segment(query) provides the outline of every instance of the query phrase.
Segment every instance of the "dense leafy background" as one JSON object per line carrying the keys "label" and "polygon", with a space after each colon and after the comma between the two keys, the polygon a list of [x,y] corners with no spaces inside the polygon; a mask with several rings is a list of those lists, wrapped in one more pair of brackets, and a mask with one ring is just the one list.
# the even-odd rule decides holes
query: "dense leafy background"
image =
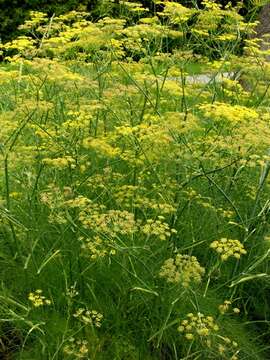
{"label": "dense leafy background", "polygon": [[[10,39],[18,34],[17,29],[18,25],[22,23],[27,17],[29,13],[29,10],[33,10],[47,12],[50,16],[54,13],[57,15],[62,14],[68,11],[85,9],[90,12],[91,16],[95,19],[111,11],[116,15],[119,0],[116,0],[113,9],[108,5],[106,0],[27,0],[0,0],[0,34],[2,41]],[[156,8],[154,1],[150,0],[141,0],[140,2],[152,12],[154,12]],[[175,1],[188,6],[194,6],[195,3],[200,6],[201,1],[185,0],[183,1]],[[244,0],[244,6],[245,10],[241,10],[243,14],[247,14],[250,4],[250,0]],[[218,2],[225,6],[228,2],[227,0],[223,0]],[[233,0],[231,3],[236,6],[237,1]]]}

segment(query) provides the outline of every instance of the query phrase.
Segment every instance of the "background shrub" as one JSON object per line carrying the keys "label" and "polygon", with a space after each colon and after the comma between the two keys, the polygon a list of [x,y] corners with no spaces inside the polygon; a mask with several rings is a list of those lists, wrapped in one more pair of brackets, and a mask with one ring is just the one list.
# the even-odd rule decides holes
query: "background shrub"
{"label": "background shrub", "polygon": [[[30,0],[0,0],[0,36],[2,41],[4,42],[18,35],[17,29],[18,25],[22,24],[27,17],[30,10],[41,11],[48,13],[50,15],[54,14],[59,15],[71,10],[80,10],[84,9],[90,12],[94,20],[111,12],[115,15],[119,15],[120,7],[119,9],[120,1],[118,0],[113,1],[107,0]],[[151,13],[158,11],[163,7],[156,4],[156,1],[152,0],[142,0],[140,1],[136,1],[149,9]],[[202,1],[190,0],[183,1],[175,1],[187,6],[194,6],[194,4],[201,6]],[[249,12],[248,10],[252,1],[250,0],[244,0],[244,8],[241,10],[241,14],[248,16]],[[225,6],[230,2],[226,0],[221,0],[220,3]],[[231,2],[234,7],[239,2],[234,0]]]}

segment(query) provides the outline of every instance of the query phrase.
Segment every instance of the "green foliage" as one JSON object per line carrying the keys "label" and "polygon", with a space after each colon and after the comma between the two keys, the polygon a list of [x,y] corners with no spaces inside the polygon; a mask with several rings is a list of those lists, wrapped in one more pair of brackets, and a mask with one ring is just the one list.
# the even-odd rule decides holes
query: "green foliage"
{"label": "green foliage", "polygon": [[[29,11],[42,11],[48,13],[50,17],[54,14],[57,16],[71,10],[86,10],[90,12],[92,18],[95,19],[109,15],[119,16],[121,9],[120,1],[115,0],[114,2],[107,0],[39,0],[41,1],[33,0],[0,0],[0,30],[1,40],[4,42],[13,38],[18,34],[17,27],[25,21],[29,16]],[[258,8],[264,5],[265,1],[256,1],[244,0],[241,12],[242,14],[247,15],[253,12],[255,6]],[[154,14],[158,11],[162,10],[164,6],[158,2],[153,0],[142,0],[137,3],[141,3],[143,7],[149,9],[150,13]],[[202,1],[189,0],[185,1],[176,1],[189,7],[195,6],[201,6]],[[225,0],[218,1],[224,8],[230,1]],[[237,6],[238,1],[231,1],[233,7]]]}
{"label": "green foliage", "polygon": [[[1,46],[3,61],[0,67],[0,312],[0,357],[30,360],[59,359],[123,360],[188,359],[261,360],[269,358],[269,263],[270,243],[269,208],[270,114],[269,83],[270,79],[269,50],[262,50],[259,40],[245,40],[246,32],[252,32],[256,24],[245,21],[235,8],[222,9],[215,1],[204,1],[204,8],[186,7],[169,1],[156,17],[137,3],[122,2],[119,17],[103,17],[93,21],[87,12],[69,12],[62,15],[31,12],[30,17],[20,28],[22,35]],[[238,56],[235,50],[241,40],[244,44],[244,57]],[[100,10],[113,14],[116,4]]]}
{"label": "green foliage", "polygon": [[28,16],[30,10],[41,11],[47,12],[50,15],[54,14],[58,15],[66,12],[72,10],[80,9],[80,7],[89,5],[89,7],[93,8],[97,5],[97,1],[84,1],[70,0],[66,1],[62,0],[19,0],[21,1],[13,0],[0,0],[0,10],[1,8],[0,17],[0,32],[2,41],[12,38],[18,34],[16,29],[19,25],[23,23]]}

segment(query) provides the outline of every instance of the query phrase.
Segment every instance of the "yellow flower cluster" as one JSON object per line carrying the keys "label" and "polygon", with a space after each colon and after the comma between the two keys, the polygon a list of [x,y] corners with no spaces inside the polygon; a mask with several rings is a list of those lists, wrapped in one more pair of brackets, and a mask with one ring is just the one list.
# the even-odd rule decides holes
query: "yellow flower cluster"
{"label": "yellow flower cluster", "polygon": [[239,359],[237,355],[239,353],[238,344],[236,341],[232,341],[230,338],[221,336],[219,334],[219,338],[222,343],[218,343],[217,346],[217,351],[219,355],[220,356],[225,359],[236,360],[238,360]]}
{"label": "yellow flower cluster", "polygon": [[[186,7],[176,2],[165,1],[162,11],[157,13],[159,17],[155,16],[141,19],[136,23],[128,26],[125,19],[113,19],[106,17],[94,23],[88,20],[89,14],[82,11],[78,12],[72,11],[65,15],[57,16],[50,19],[48,15],[38,12],[30,12],[31,18],[19,27],[30,34],[5,44],[4,50],[7,60],[14,60],[19,56],[34,58],[38,56],[44,57],[49,55],[54,58],[67,59],[71,58],[80,61],[89,61],[97,53],[100,58],[117,59],[127,58],[130,53],[148,57],[147,45],[154,41],[156,46],[155,51],[158,55],[162,51],[163,39],[185,39],[185,34],[193,32],[197,38],[212,35],[222,48],[225,40],[231,41],[246,31],[249,24],[245,23],[243,17],[239,15],[237,6],[226,10],[221,9],[219,4],[214,1],[204,0],[204,9]],[[149,11],[140,2],[120,1],[118,5],[127,18],[131,16],[140,17]],[[19,54],[8,57],[6,53],[10,49],[15,49]],[[165,22],[158,21],[161,17],[165,17]],[[192,28],[188,23],[192,19]]]}
{"label": "yellow flower cluster", "polygon": [[[223,315],[230,310],[232,303],[231,301],[227,300],[225,300],[223,304],[219,305],[218,310],[219,308],[219,312]],[[238,314],[240,313],[240,309],[236,307],[235,306],[232,310],[234,314]]]}
{"label": "yellow flower cluster", "polygon": [[215,10],[219,10],[221,7],[221,5],[212,0],[203,0],[202,3],[205,7],[207,9]]}
{"label": "yellow flower cluster", "polygon": [[30,292],[28,296],[28,299],[33,303],[31,304],[35,307],[40,307],[46,305],[51,305],[51,300],[47,299],[46,298],[46,297],[42,295],[42,292],[44,292],[40,289],[38,289],[33,292]]}
{"label": "yellow flower cluster", "polygon": [[58,209],[57,211],[53,211],[49,214],[48,218],[48,222],[52,224],[55,224],[62,225],[67,223],[67,220],[65,211],[63,210]]}
{"label": "yellow flower cluster", "polygon": [[47,20],[48,20],[48,18],[46,14],[41,12],[35,11],[30,11],[29,13],[31,20],[26,20],[23,24],[18,27],[18,29],[27,30],[27,29],[31,30],[32,29],[41,23]]}
{"label": "yellow flower cluster", "polygon": [[150,11],[146,8],[142,7],[142,4],[137,2],[121,1],[120,0],[120,4],[125,6],[127,7],[129,11],[134,12],[143,12]]}
{"label": "yellow flower cluster", "polygon": [[203,275],[204,275],[205,269],[201,267],[196,257],[194,256],[185,255],[177,254],[174,258],[170,258],[165,261],[159,273],[159,277],[163,277],[170,283],[181,283],[184,287],[188,287],[192,282],[196,283],[200,283]]}
{"label": "yellow flower cluster", "polygon": [[100,236],[96,235],[91,239],[83,239],[85,238],[81,237],[78,239],[84,242],[83,243],[81,247],[82,250],[84,255],[92,260],[97,260],[95,259],[106,257],[104,256],[114,255],[116,254],[116,250],[109,245],[111,244],[109,244],[103,240]]}
{"label": "yellow flower cluster", "polygon": [[46,190],[40,193],[40,202],[47,206],[51,209],[55,209],[61,207],[66,199],[67,199],[73,196],[72,190],[71,187],[63,187],[62,189],[53,183],[49,184]]}
{"label": "yellow flower cluster", "polygon": [[214,241],[210,244],[210,248],[214,249],[220,256],[222,261],[226,261],[228,258],[232,256],[236,258],[236,259],[240,259],[241,255],[245,255],[247,253],[242,244],[239,240],[235,240],[224,238],[220,238],[222,239]]}
{"label": "yellow flower cluster", "polygon": [[[114,172],[110,166],[107,166],[103,168],[101,173],[97,172],[90,177],[85,183],[85,185],[89,187],[91,189],[106,189],[106,187],[110,185],[111,182],[115,182],[113,183],[120,182],[123,178],[123,174],[120,173],[114,170]],[[116,191],[116,190],[117,189],[113,190]]]}
{"label": "yellow flower cluster", "polygon": [[182,320],[178,328],[178,330],[187,340],[192,341],[200,341],[204,346],[206,346],[216,353],[217,358],[224,358],[232,360],[237,360],[239,351],[237,342],[233,341],[228,337],[223,336],[218,333],[219,327],[212,316],[205,316],[204,314],[196,313],[198,314],[188,313],[186,319]]}
{"label": "yellow flower cluster", "polygon": [[75,284],[69,287],[66,292],[67,297],[69,297],[71,299],[79,295],[79,293],[76,289],[76,282]]}
{"label": "yellow flower cluster", "polygon": [[62,224],[67,223],[66,214],[64,207],[64,205],[72,200],[67,200],[73,197],[73,192],[71,187],[66,186],[62,188],[62,189],[54,184],[49,184],[48,189],[40,194],[40,201],[45,205],[51,210],[50,214],[48,215],[48,219],[49,223]]}
{"label": "yellow flower cluster", "polygon": [[178,232],[174,229],[170,229],[169,225],[165,222],[164,221],[164,217],[162,216],[158,216],[158,220],[150,219],[147,220],[146,224],[142,226],[141,230],[145,235],[150,236],[155,236],[159,238],[161,240],[165,240],[173,234],[175,234]]}
{"label": "yellow flower cluster", "polygon": [[113,210],[108,210],[107,212],[101,213],[97,211],[91,211],[91,206],[90,209],[86,208],[85,210],[81,211],[79,215],[79,219],[84,227],[95,231],[96,232],[108,235],[115,238],[117,234],[125,235],[132,234],[137,230],[137,225],[134,216],[134,214],[127,211]]}
{"label": "yellow flower cluster", "polygon": [[1,48],[8,50],[16,49],[20,52],[22,52],[28,50],[32,50],[36,49],[34,47],[35,41],[29,37],[25,36],[20,36],[16,39],[11,41],[11,42],[4,44],[6,45],[1,45]]}
{"label": "yellow flower cluster", "polygon": [[83,131],[88,129],[92,116],[91,112],[90,111],[90,107],[87,108],[88,112],[83,109],[80,110],[82,111],[69,111],[68,114],[70,118],[70,119],[64,122],[63,124],[63,128],[64,128],[69,132],[76,130],[78,130]]}
{"label": "yellow flower cluster", "polygon": [[193,13],[194,15],[194,9],[190,9],[176,2],[170,2],[166,1],[165,4],[165,8],[163,12],[157,13],[161,16],[168,16],[173,24],[182,24],[186,23],[189,18],[190,18]]}
{"label": "yellow flower cluster", "polygon": [[43,159],[43,163],[54,168],[61,169],[65,169],[63,168],[71,167],[73,170],[76,166],[75,161],[71,156],[65,156],[57,158],[50,159],[52,158],[47,158]]}
{"label": "yellow flower cluster", "polygon": [[87,340],[76,340],[76,339],[72,337],[73,338],[69,338],[69,343],[63,348],[63,352],[66,354],[75,358],[78,359],[88,358],[88,344]]}
{"label": "yellow flower cluster", "polygon": [[100,208],[101,207],[93,203],[90,199],[81,195],[80,195],[72,199],[65,201],[65,206],[67,206],[71,208],[82,208],[82,209],[86,208],[90,208],[94,211],[98,211]]}
{"label": "yellow flower cluster", "polygon": [[219,308],[218,306],[219,311],[221,314],[225,314],[228,311],[231,304],[231,301],[227,300],[225,300],[223,304],[219,305]]}
{"label": "yellow flower cluster", "polygon": [[101,326],[101,322],[103,318],[103,315],[99,313],[95,310],[90,310],[82,308],[79,308],[73,315],[73,316],[86,325],[90,324],[94,326],[99,328]]}
{"label": "yellow flower cluster", "polygon": [[254,123],[258,118],[259,116],[256,110],[244,106],[227,104],[227,103],[216,102],[213,104],[204,104],[199,106],[199,108],[203,113],[205,117],[213,119],[214,122],[226,121],[236,125],[242,122],[246,122],[246,123],[250,122]]}
{"label": "yellow flower cluster", "polygon": [[122,185],[122,186],[115,190],[114,196],[116,203],[122,206],[127,207],[134,206],[134,203],[136,203],[139,196],[138,192],[142,190],[142,189],[139,188],[139,186],[129,185]]}
{"label": "yellow flower cluster", "polygon": [[110,145],[107,139],[98,138],[86,138],[83,143],[83,144],[85,148],[94,150],[95,152],[101,156],[106,156],[104,157],[112,158],[118,156],[120,152],[120,150],[118,147]]}
{"label": "yellow flower cluster", "polygon": [[193,340],[197,337],[207,337],[218,331],[219,329],[218,325],[215,322],[213,317],[211,316],[205,316],[204,314],[198,313],[194,315],[193,313],[189,313],[188,315],[187,313],[187,318],[181,321],[179,328],[178,326],[178,331],[184,335],[187,340]]}
{"label": "yellow flower cluster", "polygon": [[147,197],[144,193],[147,189],[143,186],[123,185],[116,189],[114,195],[116,203],[122,207],[128,207],[144,209],[151,209],[155,211],[160,214],[169,214],[175,212],[175,207],[169,203],[161,202],[158,200]]}
{"label": "yellow flower cluster", "polygon": [[[259,177],[259,166],[267,166],[270,158],[267,154],[270,144],[268,80],[270,76],[270,64],[244,68],[241,58],[232,61],[228,55],[212,64],[206,58],[194,56],[193,52],[209,55],[214,50],[215,59],[229,53],[234,47],[225,43],[241,38],[240,32],[244,32],[243,19],[237,17],[233,6],[228,12],[215,1],[204,0],[202,8],[186,7],[173,1],[153,1],[162,13],[152,18],[138,19],[143,8],[138,2],[106,0],[105,6],[121,7],[127,20],[103,18],[95,23],[88,21],[89,14],[74,12],[50,18],[42,13],[30,12],[31,19],[21,27],[30,37],[21,37],[0,47],[3,56],[17,53],[19,64],[1,64],[0,81],[2,94],[0,144],[0,173],[6,184],[0,188],[0,218],[7,231],[18,235],[19,245],[27,251],[29,243],[37,253],[50,247],[43,235],[36,240],[40,220],[30,224],[22,209],[32,207],[37,219],[42,219],[41,233],[53,234],[53,241],[66,249],[68,234],[82,234],[77,245],[87,260],[82,262],[82,273],[88,270],[90,260],[104,262],[94,264],[93,269],[100,266],[105,273],[110,271],[110,260],[118,270],[115,251],[134,249],[142,263],[147,263],[149,255],[160,245],[166,248],[166,241],[178,233],[170,223],[175,223],[186,234],[207,225],[209,239],[216,239],[217,230],[238,223],[227,222],[236,214],[220,202],[219,191],[212,191],[204,181],[205,175],[216,189],[232,185],[236,193],[244,183],[243,196],[236,199],[244,218],[245,208],[250,208],[245,197],[258,195],[256,181]],[[156,274],[165,286],[182,289],[189,296],[193,286],[202,282],[205,271],[195,256],[175,253],[158,261],[159,267]],[[199,314],[184,316],[178,330],[189,340],[216,341],[209,356],[218,359],[226,355],[230,340],[219,340],[218,328],[213,318]],[[213,242],[209,246],[224,260],[233,257],[238,259],[247,252],[239,241],[224,238]],[[96,311],[76,307],[72,316],[75,326],[100,327],[103,316]],[[73,339],[64,356],[91,358],[92,343]],[[52,304],[39,289],[30,293],[27,301],[33,309]],[[81,296],[74,285],[66,284],[65,295],[69,305],[73,300],[83,308]],[[238,80],[223,79],[223,73],[233,74],[240,67],[241,84],[248,80],[251,90],[244,91]],[[222,314],[239,312],[228,299],[216,309]],[[208,85],[192,79],[193,65],[199,79],[214,77]],[[187,249],[194,245],[191,237],[182,244]],[[196,243],[198,253],[203,252],[204,241]],[[136,273],[137,264],[130,261],[132,273]],[[210,293],[214,284],[210,281],[206,286]],[[53,266],[54,254],[46,259]],[[231,320],[219,316],[225,325]],[[198,291],[198,304],[203,295]],[[270,183],[265,180],[266,193]],[[29,257],[30,271],[33,258]],[[261,192],[262,200],[268,195]],[[76,251],[69,255],[76,258]],[[250,76],[251,69],[257,70]],[[177,212],[177,218],[170,215]],[[137,14],[131,19],[132,12]]]}

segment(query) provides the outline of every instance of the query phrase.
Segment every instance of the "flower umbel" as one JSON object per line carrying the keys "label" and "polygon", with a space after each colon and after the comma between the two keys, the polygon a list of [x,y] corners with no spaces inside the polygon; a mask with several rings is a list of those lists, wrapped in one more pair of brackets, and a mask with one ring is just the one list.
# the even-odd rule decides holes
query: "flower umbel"
{"label": "flower umbel", "polygon": [[99,313],[95,310],[90,310],[82,308],[80,308],[72,315],[86,325],[91,324],[96,327],[100,327],[101,326],[101,322],[103,318],[103,315]]}
{"label": "flower umbel", "polygon": [[194,256],[185,255],[177,254],[174,258],[170,258],[165,261],[159,273],[160,277],[166,278],[167,282],[172,283],[181,283],[184,287],[188,287],[192,282],[196,283],[200,283],[203,275],[204,275],[205,269],[201,267],[196,257]]}
{"label": "flower umbel", "polygon": [[165,240],[173,234],[177,233],[178,232],[174,229],[170,229],[169,225],[165,222],[164,221],[164,217],[159,215],[158,220],[148,219],[145,225],[142,226],[142,231],[145,235],[158,237],[161,240]]}
{"label": "flower umbel", "polygon": [[87,340],[75,340],[73,337],[69,339],[69,343],[64,347],[63,351],[65,354],[74,356],[74,358],[80,358],[78,359],[87,358],[88,352],[88,344]]}
{"label": "flower umbel", "polygon": [[51,305],[51,300],[47,299],[46,298],[46,297],[42,295],[43,290],[38,289],[33,292],[30,292],[28,296],[28,299],[33,303],[31,304],[35,307],[38,307],[46,305]]}
{"label": "flower umbel", "polygon": [[225,300],[224,303],[218,306],[219,312],[223,315],[229,311],[232,311],[233,314],[238,314],[240,313],[240,309],[237,307],[232,308],[232,302],[229,300]]}
{"label": "flower umbel", "polygon": [[214,241],[210,244],[210,248],[214,249],[220,256],[222,261],[226,261],[228,258],[232,256],[236,258],[236,259],[240,259],[241,255],[245,255],[247,253],[242,244],[239,240],[235,240],[224,238],[220,238],[222,239]]}
{"label": "flower umbel", "polygon": [[218,325],[215,322],[213,317],[211,316],[205,316],[205,315],[198,312],[199,313],[195,314],[191,313],[187,314],[187,318],[181,321],[179,328],[178,326],[178,331],[184,335],[187,340],[193,340],[196,336],[206,337],[218,331],[219,329]]}

